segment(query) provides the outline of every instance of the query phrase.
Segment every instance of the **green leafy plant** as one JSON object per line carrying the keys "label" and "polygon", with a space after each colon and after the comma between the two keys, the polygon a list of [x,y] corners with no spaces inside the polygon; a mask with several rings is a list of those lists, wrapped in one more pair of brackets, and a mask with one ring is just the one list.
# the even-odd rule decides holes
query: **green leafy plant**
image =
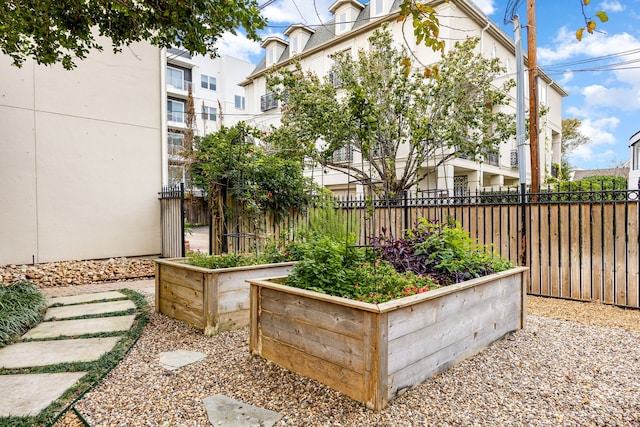
{"label": "green leafy plant", "polygon": [[33,283],[28,281],[15,282],[7,286],[0,286],[0,348],[10,343],[30,328],[34,326],[41,320],[46,308],[46,304],[45,297]]}
{"label": "green leafy plant", "polygon": [[190,252],[185,263],[196,266],[211,269],[229,268],[253,265],[266,264],[282,262],[295,261],[299,259],[300,253],[298,249],[298,245],[294,242],[288,242],[282,246],[274,241],[266,244],[264,251],[256,254],[251,254],[233,253],[218,255],[209,255],[199,252]]}

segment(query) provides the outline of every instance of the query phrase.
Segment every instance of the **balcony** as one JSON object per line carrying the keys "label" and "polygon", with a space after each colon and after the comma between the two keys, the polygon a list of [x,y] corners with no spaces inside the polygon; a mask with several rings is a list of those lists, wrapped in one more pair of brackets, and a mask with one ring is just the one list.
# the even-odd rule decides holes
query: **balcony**
{"label": "balcony", "polygon": [[350,144],[343,147],[333,152],[332,159],[333,157],[333,163],[337,163],[352,162],[353,160],[353,148]]}
{"label": "balcony", "polygon": [[275,96],[276,95],[272,92],[266,94],[261,96],[261,110],[262,112],[277,108],[278,106],[278,101]]}
{"label": "balcony", "polygon": [[177,79],[167,79],[167,86],[169,90],[174,89],[180,91],[188,91],[192,86],[192,82],[190,81],[183,80]]}
{"label": "balcony", "polygon": [[517,149],[513,149],[510,153],[510,164],[511,168],[517,168],[519,167],[518,156],[518,151]]}
{"label": "balcony", "polygon": [[484,157],[485,157],[485,163],[489,165],[496,166],[500,166],[500,158],[499,154],[495,153],[486,153]]}
{"label": "balcony", "polygon": [[184,124],[185,122],[186,117],[186,113],[178,111],[179,112],[168,112],[167,120],[170,122]]}

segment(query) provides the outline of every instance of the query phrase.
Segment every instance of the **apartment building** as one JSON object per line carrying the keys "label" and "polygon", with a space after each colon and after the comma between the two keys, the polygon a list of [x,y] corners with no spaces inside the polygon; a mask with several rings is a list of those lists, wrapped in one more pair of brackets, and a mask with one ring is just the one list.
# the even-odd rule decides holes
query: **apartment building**
{"label": "apartment building", "polygon": [[187,127],[187,111],[189,90],[193,99],[195,118],[193,126],[194,135],[201,136],[217,131],[221,125],[232,126],[240,121],[248,119],[244,88],[237,85],[255,68],[254,64],[229,56],[224,56],[213,59],[198,55],[193,56],[183,49],[172,48],[165,51],[166,63],[166,127],[167,131],[166,142],[166,184],[173,185],[187,180],[185,160],[181,154],[184,147],[184,138]]}
{"label": "apartment building", "polygon": [[[269,69],[290,66],[294,57],[299,60],[304,71],[309,70],[320,76],[328,75],[333,62],[332,54],[344,51],[356,52],[368,48],[368,38],[386,22],[398,47],[409,41],[408,48],[421,64],[429,64],[438,61],[438,56],[428,47],[416,45],[411,22],[398,22],[400,0],[371,0],[367,5],[355,0],[338,0],[329,7],[334,18],[320,26],[311,27],[300,24],[291,25],[284,33],[285,38],[269,37],[263,41],[265,57],[241,84],[245,88],[248,112],[256,114],[251,123],[265,130],[271,125],[278,126],[281,116],[278,102],[268,90],[265,75]],[[499,145],[499,154],[488,154],[481,163],[461,157],[451,158],[433,170],[418,187],[448,194],[462,194],[471,191],[517,185],[519,178],[516,142],[514,138]],[[473,2],[466,0],[452,0],[448,2],[438,1],[432,3],[437,9],[440,22],[440,38],[446,42],[445,50],[452,49],[456,40],[479,36],[478,52],[487,57],[500,59],[507,71],[506,78],[516,78],[515,45],[513,39],[488,18]],[[539,75],[539,101],[548,110],[540,121],[539,152],[541,180],[552,175],[561,158],[561,120],[562,98],[568,94],[542,70]],[[364,189],[353,183],[349,184],[345,173],[329,170],[308,172],[320,183],[338,193],[351,192],[360,193]],[[333,154],[335,160],[361,163],[360,153],[343,149]],[[438,159],[425,159],[423,169],[438,164]],[[515,112],[515,88],[510,95],[512,100],[510,109]],[[525,88],[528,106],[528,83]]]}
{"label": "apartment building", "polygon": [[162,247],[158,195],[162,182],[162,163],[161,76],[164,67],[159,49],[146,43],[137,43],[114,55],[107,39],[100,39],[105,48],[103,52],[93,51],[70,72],[59,65],[43,66],[27,59],[21,69],[12,66],[9,56],[0,54],[0,73],[3,83],[0,87],[0,211],[0,265],[159,254]]}

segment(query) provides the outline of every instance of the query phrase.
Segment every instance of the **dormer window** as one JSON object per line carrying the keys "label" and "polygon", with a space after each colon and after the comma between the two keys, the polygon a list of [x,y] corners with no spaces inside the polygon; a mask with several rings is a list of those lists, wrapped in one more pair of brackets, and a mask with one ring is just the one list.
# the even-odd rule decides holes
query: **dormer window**
{"label": "dormer window", "polygon": [[269,37],[265,39],[261,46],[266,50],[265,62],[267,67],[270,67],[276,64],[279,60],[289,43],[286,41],[278,37]]}
{"label": "dormer window", "polygon": [[300,51],[299,42],[299,36],[296,36],[289,39],[290,43],[290,51],[292,55],[293,55],[299,52]]}
{"label": "dormer window", "polygon": [[365,5],[356,0],[338,0],[328,9],[335,16],[335,31],[336,35],[342,34],[353,28],[354,24]]}

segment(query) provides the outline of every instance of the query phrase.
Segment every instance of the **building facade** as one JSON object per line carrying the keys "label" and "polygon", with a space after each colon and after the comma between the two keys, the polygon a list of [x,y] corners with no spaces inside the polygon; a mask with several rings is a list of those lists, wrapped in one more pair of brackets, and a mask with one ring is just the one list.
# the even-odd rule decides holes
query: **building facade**
{"label": "building facade", "polygon": [[162,160],[161,79],[164,66],[159,49],[148,44],[138,43],[114,56],[107,40],[102,40],[105,52],[93,52],[71,72],[58,65],[46,67],[28,59],[20,69],[12,66],[9,57],[0,54],[0,71],[3,82],[0,86],[0,172],[3,184],[0,188],[0,265],[159,254],[161,244],[160,216],[158,194],[162,181]]}
{"label": "building facade", "polygon": [[[353,53],[368,48],[368,38],[384,23],[388,23],[396,45],[401,47],[407,39],[411,45],[406,47],[424,64],[435,63],[439,58],[429,47],[415,45],[411,22],[398,22],[400,0],[371,0],[367,5],[355,0],[338,0],[329,8],[335,19],[313,28],[299,24],[290,26],[284,33],[286,39],[271,37],[264,40],[265,57],[241,85],[245,87],[248,110],[255,116],[251,123],[264,130],[279,124],[281,115],[277,100],[267,91],[266,72],[274,67],[288,67],[296,57],[305,71],[310,70],[321,76],[328,75],[333,64],[332,55],[337,52],[349,51]],[[500,144],[498,155],[487,155],[482,163],[458,157],[451,158],[437,168],[419,185],[419,189],[431,189],[449,194],[464,194],[471,191],[517,185],[519,179],[516,140],[513,138]],[[440,38],[446,42],[445,50],[451,49],[457,40],[463,40],[468,37],[479,37],[478,52],[487,57],[500,59],[507,72],[507,78],[516,78],[515,45],[512,38],[506,34],[471,2],[466,0],[452,0],[448,2],[434,2],[440,22]],[[541,181],[551,176],[561,160],[561,122],[562,98],[568,94],[543,72],[539,72],[539,102],[546,110],[540,121],[539,152]],[[340,194],[349,191],[359,193],[364,190],[353,183],[348,185],[346,175],[340,172],[315,170],[309,173],[321,184]],[[360,153],[343,150],[334,154],[345,161],[361,162]],[[427,168],[438,163],[438,159],[426,159],[423,167]],[[515,88],[511,93],[511,110],[515,113]],[[528,106],[528,85],[525,83],[526,101]]]}
{"label": "building facade", "polygon": [[640,131],[630,137],[630,165],[628,179],[628,189],[635,190],[640,188]]}
{"label": "building facade", "polygon": [[171,48],[164,52],[166,65],[165,72],[166,126],[166,179],[165,184],[173,185],[187,181],[187,165],[181,153],[184,148],[184,139],[187,128],[188,99],[190,90],[192,95],[195,118],[192,128],[195,136],[202,136],[219,130],[221,125],[230,126],[248,118],[244,88],[237,85],[255,68],[254,64],[229,56],[225,56],[213,59],[198,55],[193,56],[183,49]]}

